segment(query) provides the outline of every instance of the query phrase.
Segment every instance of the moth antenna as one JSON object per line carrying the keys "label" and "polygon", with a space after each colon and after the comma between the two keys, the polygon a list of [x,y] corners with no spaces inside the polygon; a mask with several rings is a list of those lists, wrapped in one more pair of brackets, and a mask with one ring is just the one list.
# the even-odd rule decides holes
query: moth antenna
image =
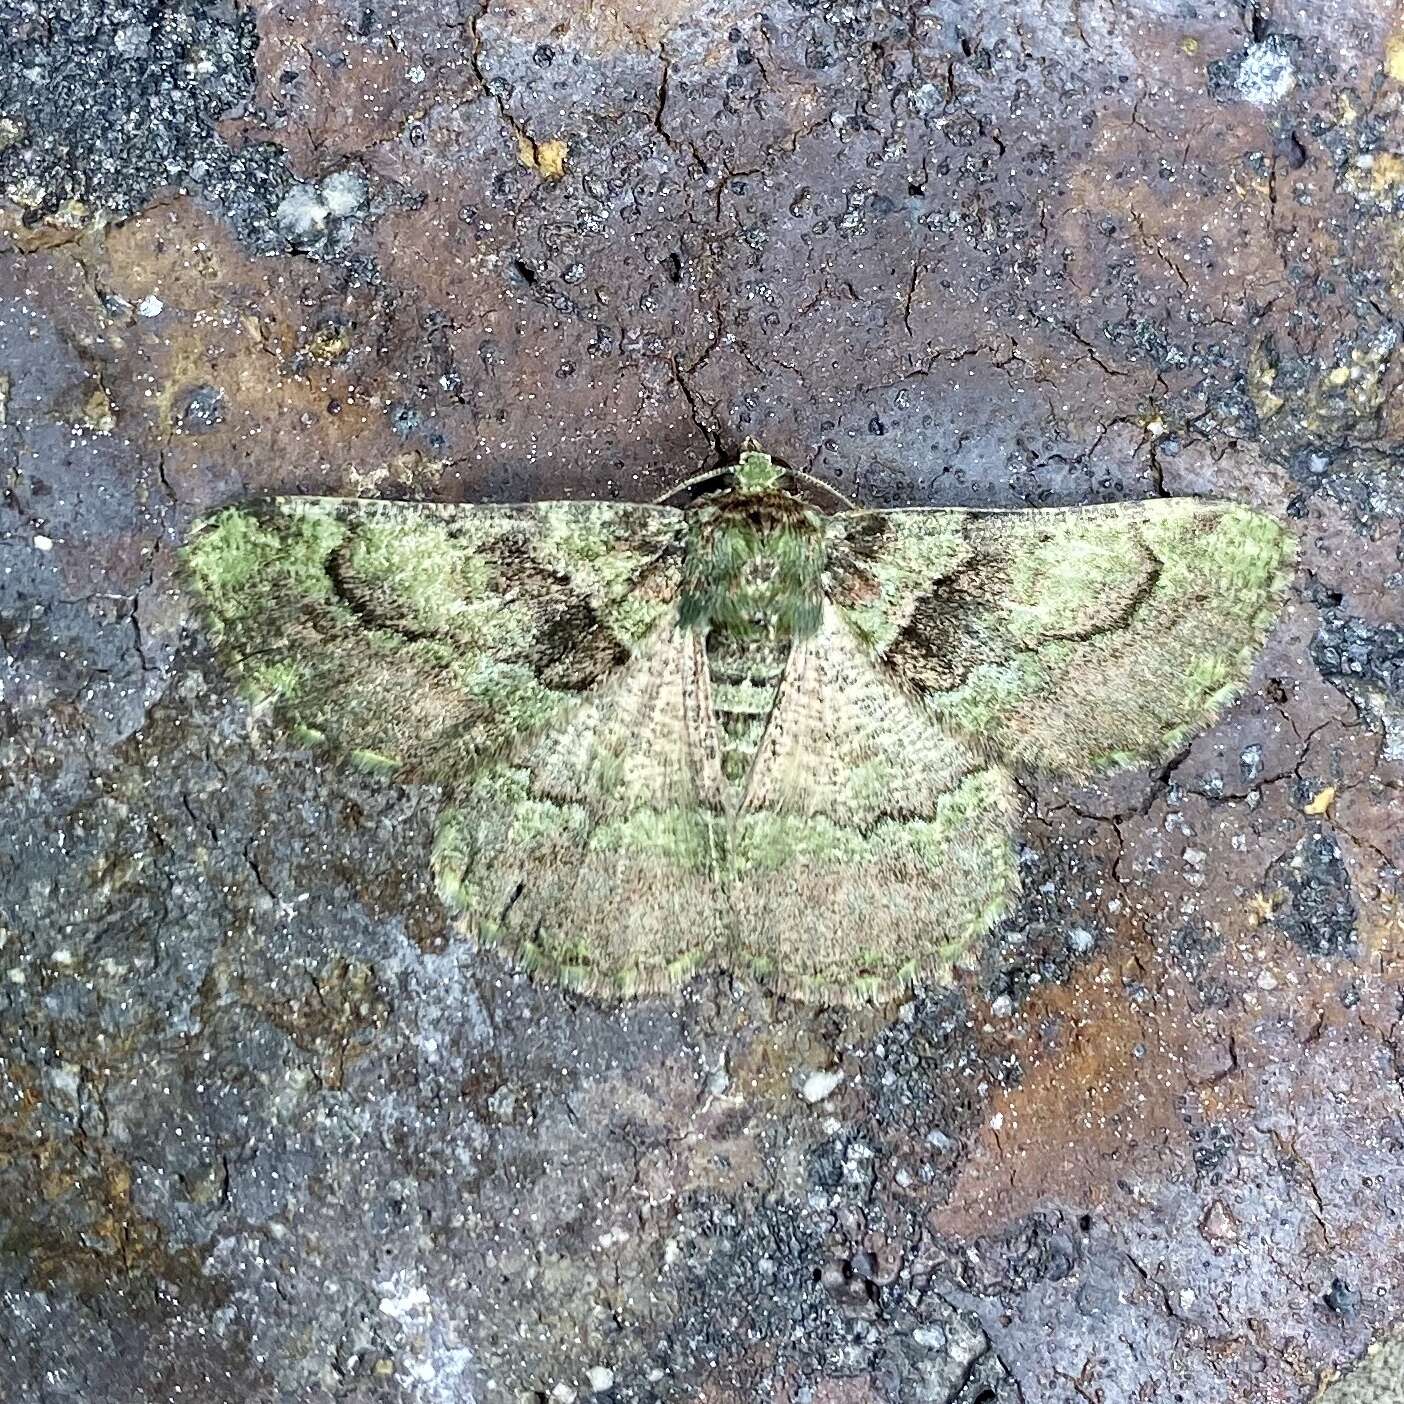
{"label": "moth antenna", "polygon": [[850,510],[858,510],[857,504],[837,489],[817,477],[802,470],[787,467],[786,472],[787,476],[800,480],[827,493]]}
{"label": "moth antenna", "polygon": [[659,496],[653,499],[650,505],[661,505],[669,498],[694,486],[710,479],[722,476],[727,470],[723,468],[714,468],[692,476],[685,480],[675,484]]}
{"label": "moth antenna", "polygon": [[[857,504],[838,490],[817,477],[802,470],[787,467],[784,471],[786,476],[802,481],[828,494],[849,510],[857,510]],[[676,484],[652,500],[651,505],[661,505],[674,495],[716,477],[723,475],[729,470],[722,468],[704,471]],[[743,445],[743,451],[756,441],[748,439]]]}

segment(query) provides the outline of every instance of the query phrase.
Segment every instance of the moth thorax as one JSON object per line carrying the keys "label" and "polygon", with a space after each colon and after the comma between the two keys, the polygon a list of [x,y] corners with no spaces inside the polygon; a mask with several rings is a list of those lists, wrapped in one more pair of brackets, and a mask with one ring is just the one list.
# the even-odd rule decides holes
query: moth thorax
{"label": "moth thorax", "polygon": [[736,786],[743,783],[774,705],[792,644],[816,632],[822,613],[823,536],[818,519],[788,492],[763,491],[722,495],[697,512],[687,546],[680,621],[705,633],[709,674],[725,776]]}

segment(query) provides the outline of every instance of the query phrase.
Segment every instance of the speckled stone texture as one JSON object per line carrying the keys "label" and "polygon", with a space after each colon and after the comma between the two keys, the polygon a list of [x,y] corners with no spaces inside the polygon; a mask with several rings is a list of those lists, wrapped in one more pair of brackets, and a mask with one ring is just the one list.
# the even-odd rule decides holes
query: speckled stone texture
{"label": "speckled stone texture", "polygon": [[1342,1379],[1333,1379],[1319,1396],[1319,1404],[1397,1404],[1404,1399],[1404,1335],[1396,1334],[1373,1343],[1365,1359]]}
{"label": "speckled stone texture", "polygon": [[[540,0],[0,0],[0,1398],[7,1404],[487,1404],[598,1399],[799,1404],[1298,1404],[1404,1317],[1404,936],[1398,903],[1404,775],[1404,14],[1379,0],[1238,4],[1152,0],[555,2]],[[622,1009],[537,986],[456,938],[424,875],[435,798],[327,767],[238,704],[194,621],[175,553],[199,513],[267,491],[463,498],[646,497],[734,452],[746,434],[868,504],[1018,505],[1214,493],[1286,514],[1303,551],[1290,606],[1243,701],[1163,770],[1076,789],[1026,780],[1022,905],[958,988],[863,1012],[816,1012],[719,977]]]}

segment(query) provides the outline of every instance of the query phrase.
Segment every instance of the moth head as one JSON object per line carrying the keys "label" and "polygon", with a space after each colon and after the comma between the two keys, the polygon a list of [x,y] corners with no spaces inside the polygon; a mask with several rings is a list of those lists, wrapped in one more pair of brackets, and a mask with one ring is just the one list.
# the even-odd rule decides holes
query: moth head
{"label": "moth head", "polygon": [[[679,493],[693,492],[692,504],[705,503],[715,504],[732,499],[792,499],[794,490],[814,489],[835,499],[846,508],[852,509],[855,505],[836,489],[802,470],[785,467],[759,448],[754,439],[748,439],[743,444],[737,461],[728,468],[711,469],[682,481],[654,500],[654,505],[660,505]],[[699,494],[695,491],[703,484],[721,484]]]}
{"label": "moth head", "polygon": [[771,456],[759,450],[749,450],[742,453],[736,465],[731,471],[732,482],[736,491],[747,495],[768,493],[776,489],[785,475],[785,470],[775,463]]}

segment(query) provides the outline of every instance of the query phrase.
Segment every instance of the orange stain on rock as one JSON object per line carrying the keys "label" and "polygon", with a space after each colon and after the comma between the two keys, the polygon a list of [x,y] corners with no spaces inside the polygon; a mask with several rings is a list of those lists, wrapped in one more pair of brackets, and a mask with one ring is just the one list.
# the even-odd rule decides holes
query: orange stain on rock
{"label": "orange stain on rock", "polygon": [[1126,985],[1148,982],[1133,954],[1116,971],[1100,961],[1089,965],[1067,985],[1046,988],[1026,1005],[1024,1015],[1029,1027],[1056,1030],[1041,1042],[1020,1086],[996,1093],[949,1202],[932,1216],[938,1231],[965,1237],[988,1232],[992,1221],[1017,1218],[1049,1199],[1089,1205],[1103,1201],[1132,1165],[1164,1156],[1187,1084],[1185,1065],[1189,1030],[1184,994],[1168,980],[1153,1005],[1137,1005]]}
{"label": "orange stain on rock", "polygon": [[[1030,1039],[1023,1082],[994,1095],[949,1201],[931,1216],[936,1230],[956,1236],[978,1236],[1051,1202],[1095,1209],[1120,1191],[1118,1182],[1193,1178],[1188,1123],[1228,1118],[1239,1122],[1257,1109],[1284,1031],[1296,1046],[1309,1047],[1333,1029],[1353,1038],[1376,1001],[1368,994],[1353,1011],[1340,1003],[1340,972],[1267,928],[1224,938],[1217,975],[1226,997],[1223,1007],[1204,1008],[1187,979],[1143,943],[1127,951],[1117,968],[1103,962],[1090,963],[1066,985],[1046,987],[1024,1006],[1023,1022],[1044,1036]],[[1136,999],[1137,987],[1153,992],[1148,999]]]}

